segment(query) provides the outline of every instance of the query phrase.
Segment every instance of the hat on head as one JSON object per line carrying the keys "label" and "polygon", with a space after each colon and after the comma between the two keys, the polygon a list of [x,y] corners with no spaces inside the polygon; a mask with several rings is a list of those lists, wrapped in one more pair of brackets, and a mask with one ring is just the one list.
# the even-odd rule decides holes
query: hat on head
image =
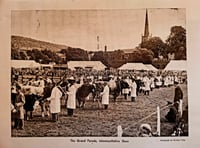
{"label": "hat on head", "polygon": [[152,131],[151,126],[148,124],[141,124],[139,128],[139,135],[143,137],[150,136]]}
{"label": "hat on head", "polygon": [[72,76],[67,80],[75,80],[73,76]]}
{"label": "hat on head", "polygon": [[17,90],[21,90],[21,86],[18,84],[17,83],[16,88]]}
{"label": "hat on head", "polygon": [[113,75],[109,75],[109,78],[113,78],[114,76]]}
{"label": "hat on head", "polygon": [[68,82],[72,84],[75,83],[75,80],[73,76],[71,76],[68,80]]}
{"label": "hat on head", "polygon": [[175,81],[174,84],[176,85],[180,84],[179,83]]}

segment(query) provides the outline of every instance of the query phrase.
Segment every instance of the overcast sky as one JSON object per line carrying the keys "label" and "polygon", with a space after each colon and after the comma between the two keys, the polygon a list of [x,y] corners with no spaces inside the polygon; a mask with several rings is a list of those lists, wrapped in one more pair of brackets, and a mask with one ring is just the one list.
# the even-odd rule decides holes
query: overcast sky
{"label": "overcast sky", "polygon": [[[145,16],[146,9],[129,9],[127,10],[50,10],[46,10],[34,11],[30,10],[24,11],[12,11],[12,18],[11,22],[12,30],[12,35],[18,35],[55,43],[62,44],[73,47],[77,47],[89,50],[97,50],[97,35],[99,38],[100,50],[104,50],[104,46],[107,45],[107,50],[127,49],[137,47],[141,41],[141,37],[144,32],[144,28]],[[185,9],[148,9],[149,23],[149,29],[152,36],[159,36],[164,42],[170,33],[171,26],[179,25],[185,27],[186,18]]]}

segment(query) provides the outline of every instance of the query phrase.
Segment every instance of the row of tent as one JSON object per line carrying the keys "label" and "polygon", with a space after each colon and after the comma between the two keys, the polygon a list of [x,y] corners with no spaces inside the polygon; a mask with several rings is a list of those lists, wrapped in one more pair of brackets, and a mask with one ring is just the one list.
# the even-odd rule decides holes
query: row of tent
{"label": "row of tent", "polygon": [[[153,65],[149,64],[137,63],[127,63],[123,65],[118,69],[123,70],[147,70],[156,71],[159,69],[156,69]],[[176,71],[186,71],[187,69],[187,64],[185,60],[171,60],[167,65],[164,70],[169,71],[169,70]]]}
{"label": "row of tent", "polygon": [[146,70],[157,71],[157,69],[153,66],[150,64],[136,63],[127,63],[125,64],[120,67],[119,66],[119,70]]}
{"label": "row of tent", "polygon": [[[105,70],[106,67],[102,62],[98,61],[69,61],[66,66],[70,69],[73,70],[77,69],[78,68],[85,68],[99,70]],[[42,64],[38,63],[33,60],[11,60],[11,67],[16,68],[33,68],[48,67],[52,68],[53,66],[54,65],[48,64]],[[156,71],[159,69],[157,69],[153,66],[151,64],[135,63],[127,63],[118,68],[120,70],[146,70]],[[186,61],[184,60],[171,60],[165,68],[164,70],[185,71],[186,71]]]}

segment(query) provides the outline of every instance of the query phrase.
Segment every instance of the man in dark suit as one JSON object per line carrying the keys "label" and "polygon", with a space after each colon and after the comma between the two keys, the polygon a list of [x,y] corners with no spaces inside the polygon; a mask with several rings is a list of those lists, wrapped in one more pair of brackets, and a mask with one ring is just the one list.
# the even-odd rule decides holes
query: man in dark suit
{"label": "man in dark suit", "polygon": [[170,110],[166,116],[165,116],[168,121],[171,122],[179,122],[179,118],[180,120],[182,116],[182,108],[183,96],[183,92],[181,88],[178,84],[178,83],[175,82],[175,89],[174,102],[173,106],[170,109]]}
{"label": "man in dark suit", "polygon": [[182,112],[183,108],[182,110],[183,96],[183,92],[181,88],[178,84],[178,83],[175,82],[175,86],[176,86],[175,90],[174,103],[177,103],[178,104],[176,109],[177,109],[179,117],[180,119],[182,116]]}
{"label": "man in dark suit", "polygon": [[183,94],[182,90],[178,84],[179,83],[175,83],[176,88],[175,89],[174,103],[177,103],[175,102],[179,103],[181,99],[182,101],[183,98]]}

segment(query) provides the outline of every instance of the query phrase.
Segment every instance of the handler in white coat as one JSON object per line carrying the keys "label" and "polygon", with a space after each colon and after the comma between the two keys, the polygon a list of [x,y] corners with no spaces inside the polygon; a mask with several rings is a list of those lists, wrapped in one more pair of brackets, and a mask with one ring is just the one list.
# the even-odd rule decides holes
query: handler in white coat
{"label": "handler in white coat", "polygon": [[78,84],[79,83],[75,83],[75,79],[72,77],[68,80],[70,84],[70,86],[69,86],[67,94],[68,94],[67,107],[68,116],[73,116],[74,109],[76,109],[76,92],[78,88],[82,85],[83,85],[83,75],[80,79],[80,83]]}
{"label": "handler in white coat", "polygon": [[131,101],[134,102],[135,102],[135,101],[137,94],[137,85],[134,79],[133,78],[131,84],[130,82],[131,94]]}
{"label": "handler in white coat", "polygon": [[67,108],[68,116],[73,116],[73,110],[76,109],[76,88],[74,82],[75,84],[75,81],[71,81],[70,87],[68,89],[67,95],[68,93]]}
{"label": "handler in white coat", "polygon": [[150,86],[151,82],[149,78],[146,76],[143,78],[144,86],[145,95],[149,95],[150,89],[151,91]]}
{"label": "handler in white coat", "polygon": [[61,107],[60,99],[62,96],[64,91],[61,90],[63,89],[59,86],[55,86],[52,90],[51,95],[48,99],[47,97],[47,100],[50,100],[50,111],[52,115],[52,119],[54,122],[58,121],[58,114],[60,111],[60,105]]}
{"label": "handler in white coat", "polygon": [[109,94],[110,92],[107,82],[104,83],[104,88],[102,94],[101,92],[102,100],[102,104],[104,105],[104,109],[108,109],[109,101]]}

